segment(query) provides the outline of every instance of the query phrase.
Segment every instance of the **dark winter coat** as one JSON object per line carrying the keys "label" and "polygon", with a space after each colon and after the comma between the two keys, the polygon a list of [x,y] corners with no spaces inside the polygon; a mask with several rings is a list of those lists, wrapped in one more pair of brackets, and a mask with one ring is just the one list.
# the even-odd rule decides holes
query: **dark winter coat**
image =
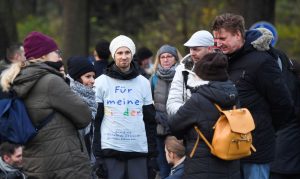
{"label": "dark winter coat", "polygon": [[[107,149],[101,150],[101,133],[100,129],[104,114],[104,103],[98,103],[98,107],[94,125],[95,127],[93,143],[93,148],[94,154],[96,158],[111,157],[116,158],[122,160],[126,160],[131,158],[144,157],[154,157],[157,155],[156,144],[156,129],[155,114],[155,110],[153,104],[149,105],[145,105],[142,107],[143,119],[145,126],[146,134],[148,145],[148,153],[128,152],[119,151],[111,149]],[[115,62],[111,62],[108,66],[103,75],[106,75],[112,78],[123,80],[129,80],[135,78],[140,75],[138,71],[138,68],[136,64],[132,62],[130,68],[129,73],[125,74],[115,68]]]}
{"label": "dark winter coat", "polygon": [[[181,107],[179,109],[175,115],[170,117],[169,123],[172,134],[179,138],[185,137],[184,138],[186,150],[186,155],[190,154],[197,138],[197,134],[194,129],[194,126],[197,125],[209,142],[212,141],[213,133],[213,127],[220,115],[217,109],[214,105],[214,102],[224,109],[232,109],[233,105],[236,105],[238,95],[233,83],[229,81],[224,82],[211,82],[208,84],[202,85],[196,89],[189,100]],[[240,178],[240,169],[239,160],[226,161],[218,158],[212,155],[208,146],[201,139],[194,155],[192,158],[187,157],[184,164],[184,173],[183,178],[207,179],[209,178],[218,179],[222,178],[227,179],[236,179]]]}
{"label": "dark winter coat", "polygon": [[243,162],[258,163],[269,163],[274,159],[275,149],[275,133],[274,126],[276,130],[287,121],[292,111],[292,105],[291,98],[282,78],[280,70],[277,63],[271,55],[264,51],[258,51],[250,44],[253,40],[251,34],[247,33],[246,36],[246,40],[242,48],[229,56],[229,64],[228,71],[230,78],[235,84],[238,91],[241,107],[245,107],[249,109],[254,119],[256,128],[253,132],[253,144],[257,151],[255,152],[249,157],[242,159]]}
{"label": "dark winter coat", "polygon": [[60,73],[51,67],[43,63],[34,63],[22,69],[20,73],[13,82],[13,88],[19,96],[23,98],[27,108],[30,117],[35,125],[51,113],[54,112],[54,116],[52,120],[41,129],[38,133],[30,142],[26,144],[23,153],[23,159],[24,163],[23,167],[26,174],[30,177],[45,179],[62,178],[66,179],[81,178],[89,178],[90,174],[89,158],[83,142],[79,137],[77,130],[86,127],[89,123],[92,116],[88,107],[81,98],[71,91],[70,87],[66,83]]}
{"label": "dark winter coat", "polygon": [[300,80],[293,71],[293,65],[287,56],[283,52],[273,48],[269,51],[274,55],[275,58],[280,58],[283,76],[294,101],[295,115],[292,115],[288,123],[281,127],[276,133],[276,147],[275,158],[271,165],[271,171],[276,173],[287,174],[300,174],[300,151],[299,153],[300,145],[300,120],[299,116],[300,92]]}

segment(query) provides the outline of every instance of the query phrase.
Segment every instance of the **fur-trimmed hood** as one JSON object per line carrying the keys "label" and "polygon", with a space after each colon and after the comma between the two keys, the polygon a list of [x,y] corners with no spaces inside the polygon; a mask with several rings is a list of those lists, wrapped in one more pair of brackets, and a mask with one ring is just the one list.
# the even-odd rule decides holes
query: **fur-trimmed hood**
{"label": "fur-trimmed hood", "polygon": [[251,44],[256,50],[261,51],[266,51],[270,49],[270,45],[273,38],[274,38],[272,32],[265,28],[258,28],[256,29],[250,30],[246,32],[246,36],[245,43]]}

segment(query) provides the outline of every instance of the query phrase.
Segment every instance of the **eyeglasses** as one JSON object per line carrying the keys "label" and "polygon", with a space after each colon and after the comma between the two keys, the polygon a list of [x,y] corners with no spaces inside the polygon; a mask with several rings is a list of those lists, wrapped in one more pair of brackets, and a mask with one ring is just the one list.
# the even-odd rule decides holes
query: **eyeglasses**
{"label": "eyeglasses", "polygon": [[61,50],[57,49],[59,50],[54,51],[58,56],[62,57],[63,54]]}
{"label": "eyeglasses", "polygon": [[160,59],[169,59],[175,57],[171,55],[166,55],[168,56],[160,56]]}

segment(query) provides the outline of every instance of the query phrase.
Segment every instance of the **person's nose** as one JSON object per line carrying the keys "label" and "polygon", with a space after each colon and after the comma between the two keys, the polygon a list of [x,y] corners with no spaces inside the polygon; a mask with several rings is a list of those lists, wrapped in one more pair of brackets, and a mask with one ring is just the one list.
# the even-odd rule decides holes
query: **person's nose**
{"label": "person's nose", "polygon": [[93,83],[94,85],[95,80],[93,77],[91,80],[92,85]]}

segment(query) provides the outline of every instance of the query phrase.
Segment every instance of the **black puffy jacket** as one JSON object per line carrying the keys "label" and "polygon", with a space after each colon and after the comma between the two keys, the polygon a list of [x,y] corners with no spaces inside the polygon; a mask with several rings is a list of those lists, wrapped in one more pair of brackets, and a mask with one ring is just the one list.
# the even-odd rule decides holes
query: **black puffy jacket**
{"label": "black puffy jacket", "polygon": [[[169,123],[172,134],[179,138],[184,138],[186,149],[186,155],[190,154],[197,138],[197,134],[194,129],[194,126],[197,125],[207,139],[211,142],[213,134],[213,127],[220,116],[219,112],[214,105],[214,102],[224,109],[232,109],[233,105],[236,105],[238,95],[233,83],[229,81],[225,82],[211,82],[208,84],[198,87],[187,102],[181,107],[179,109],[176,114],[169,119]],[[184,174],[183,178],[205,178],[222,179],[220,178],[229,179],[236,179],[240,178],[240,161],[238,160],[226,161],[218,158],[212,155],[207,145],[201,140],[200,141],[193,158],[187,157],[184,164]]]}
{"label": "black puffy jacket", "polygon": [[229,56],[229,64],[228,71],[230,78],[235,84],[238,91],[241,107],[245,107],[249,109],[254,119],[256,127],[253,133],[253,145],[258,150],[249,157],[243,159],[242,162],[257,163],[269,163],[274,159],[275,149],[275,130],[284,125],[287,121],[292,112],[292,101],[287,88],[283,80],[281,72],[276,61],[268,52],[256,50],[251,44],[253,35],[250,30],[246,35],[246,40],[243,47]]}

